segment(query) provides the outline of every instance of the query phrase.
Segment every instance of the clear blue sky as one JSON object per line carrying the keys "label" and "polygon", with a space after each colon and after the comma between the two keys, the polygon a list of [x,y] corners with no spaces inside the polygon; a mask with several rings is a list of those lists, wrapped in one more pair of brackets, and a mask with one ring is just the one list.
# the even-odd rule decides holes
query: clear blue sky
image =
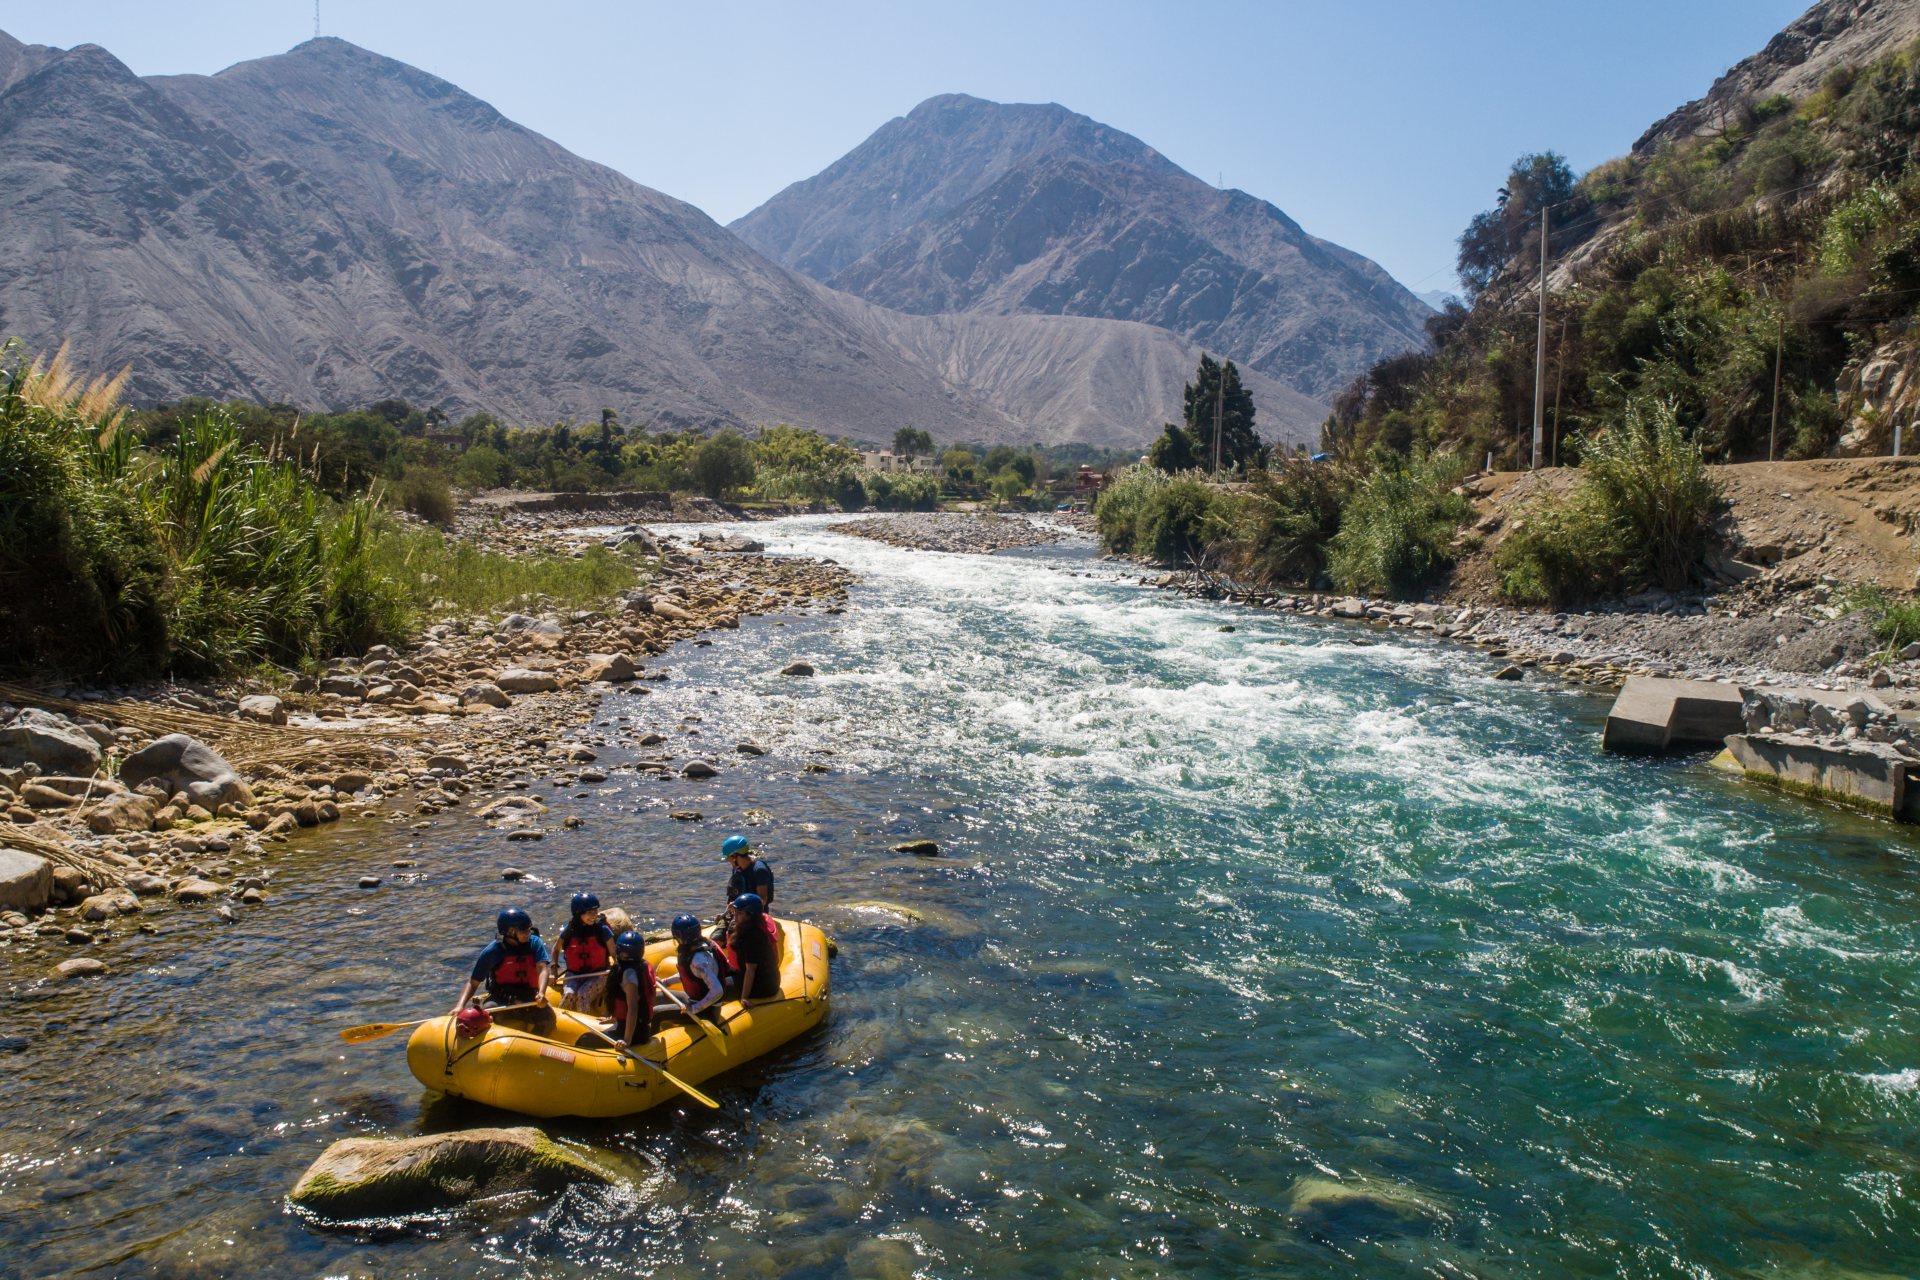
{"label": "clear blue sky", "polygon": [[[1805,9],[1804,0],[1349,0],[1345,3],[978,0],[949,4],[820,0],[590,3],[475,0],[321,0],[321,30],[439,74],[566,147],[730,221],[791,182],[816,173],[884,123],[934,94],[957,91],[1003,101],[1055,101],[1138,136],[1192,172],[1271,200],[1312,232],[1370,256],[1414,289],[1452,288],[1453,239],[1473,214],[1487,206],[1513,158],[1551,146],[1581,170],[1626,151],[1645,126],[1689,99]],[[139,73],[213,72],[238,61],[283,51],[314,33],[312,0],[63,0],[63,4],[0,4],[0,28],[29,43],[100,43]]]}

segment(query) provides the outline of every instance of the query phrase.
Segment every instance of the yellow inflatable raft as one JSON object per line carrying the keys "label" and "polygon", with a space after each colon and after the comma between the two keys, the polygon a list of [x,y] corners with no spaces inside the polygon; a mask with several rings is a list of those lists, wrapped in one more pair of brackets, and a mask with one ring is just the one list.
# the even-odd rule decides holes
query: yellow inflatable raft
{"label": "yellow inflatable raft", "polygon": [[[434,1018],[414,1030],[407,1047],[409,1069],[424,1085],[444,1093],[536,1117],[617,1117],[635,1114],[683,1095],[656,1071],[634,1062],[592,1034],[603,1022],[558,1009],[554,1028],[546,1037],[497,1022],[479,1037],[457,1039],[452,1017]],[[830,986],[827,938],[819,928],[803,922],[777,919],[782,951],[782,996],[745,1007],[733,999],[703,1010],[703,1022],[720,1021],[727,1031],[716,1046],[709,1025],[690,1025],[682,1015],[656,1017],[654,1039],[636,1049],[643,1057],[692,1085],[767,1053],[816,1025],[828,1012]],[[665,939],[648,947],[647,957],[662,980],[678,972],[674,943]]]}

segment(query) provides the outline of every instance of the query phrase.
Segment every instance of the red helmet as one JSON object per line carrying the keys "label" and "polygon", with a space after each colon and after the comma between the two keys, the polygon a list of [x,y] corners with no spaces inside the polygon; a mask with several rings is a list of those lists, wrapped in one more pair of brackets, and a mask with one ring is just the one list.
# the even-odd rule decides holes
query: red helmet
{"label": "red helmet", "polygon": [[461,1039],[474,1038],[484,1034],[491,1026],[493,1021],[487,1009],[475,1006],[467,1006],[456,1015],[456,1036]]}

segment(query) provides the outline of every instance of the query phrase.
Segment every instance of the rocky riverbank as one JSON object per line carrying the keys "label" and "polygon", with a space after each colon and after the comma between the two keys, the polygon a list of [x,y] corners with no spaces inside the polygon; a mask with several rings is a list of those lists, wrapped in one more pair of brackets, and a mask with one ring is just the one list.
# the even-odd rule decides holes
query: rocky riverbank
{"label": "rocky riverbank", "polygon": [[834,524],[833,531],[909,549],[968,554],[987,554],[1006,549],[1055,543],[1081,532],[1067,513],[1038,517],[1021,514],[962,512],[929,512],[870,517]]}
{"label": "rocky riverbank", "polygon": [[1871,688],[1894,707],[1920,707],[1920,646],[1875,660],[1878,644],[1866,619],[1826,602],[1831,586],[1761,609],[1744,597],[1720,598],[1650,594],[1605,611],[1548,613],[1510,608],[1396,603],[1313,593],[1269,593],[1240,590],[1209,575],[1179,572],[1142,580],[1202,598],[1222,599],[1286,613],[1395,628],[1475,645],[1509,662],[1498,674],[1511,680],[1538,673],[1589,686],[1612,689],[1632,675],[1671,676],[1761,686],[1807,685],[1817,689]]}
{"label": "rocky riverbank", "polygon": [[[94,689],[0,686],[0,947],[45,946],[61,977],[105,973],[102,946],[128,931],[154,932],[160,907],[204,905],[218,919],[271,904],[275,847],[305,829],[348,818],[424,827],[449,810],[467,811],[501,833],[503,874],[510,842],[542,839],[548,826],[581,823],[528,793],[535,781],[588,786],[603,779],[588,726],[600,701],[618,695],[630,710],[615,718],[622,745],[658,748],[634,767],[665,776],[707,777],[763,751],[754,743],[704,744],[678,724],[650,725],[643,702],[651,681],[671,678],[647,660],[750,615],[840,609],[851,575],[830,561],[767,558],[708,542],[714,549],[668,543],[648,582],[599,610],[565,613],[533,611],[436,623],[403,652],[382,646],[281,687]],[[532,524],[507,535],[552,549]],[[382,876],[366,870],[361,887],[377,890]]]}

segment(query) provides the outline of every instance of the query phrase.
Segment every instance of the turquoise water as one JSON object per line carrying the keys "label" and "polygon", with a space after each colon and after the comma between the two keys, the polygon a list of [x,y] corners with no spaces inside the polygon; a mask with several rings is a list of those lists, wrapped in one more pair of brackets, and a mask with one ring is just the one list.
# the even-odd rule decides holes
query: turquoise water
{"label": "turquoise water", "polygon": [[[1602,704],[1570,692],[1493,682],[1478,655],[1399,635],[1210,606],[1143,589],[1071,546],[985,558],[921,555],[841,537],[806,518],[758,529],[777,549],[834,556],[861,576],[845,616],[755,622],[664,658],[673,680],[604,703],[598,733],[666,732],[681,755],[751,737],[773,751],[699,784],[620,773],[555,807],[588,821],[530,848],[451,815],[425,833],[363,823],[297,847],[278,872],[274,906],[217,931],[181,911],[118,954],[123,974],[103,991],[35,985],[45,959],[0,958],[26,1048],[4,1057],[9,1101],[0,1129],[0,1242],[25,1274],[590,1274],[932,1275],[1835,1276],[1920,1270],[1914,1125],[1920,1117],[1920,856],[1893,826],[1769,797],[1690,763],[1609,759],[1596,750]],[[335,1137],[505,1120],[426,1096],[407,1074],[398,1039],[347,1050],[338,1025],[438,1012],[509,893],[556,925],[566,894],[589,885],[653,918],[718,905],[718,839],[761,809],[785,911],[820,919],[841,941],[832,1021],[774,1059],[714,1082],[725,1109],[556,1127],[631,1164],[638,1191],[484,1205],[444,1218],[343,1231],[306,1225],[280,1199],[306,1162]],[[423,865],[367,895],[352,880],[403,852]],[[942,842],[939,860],[890,854],[888,844],[924,834]],[[516,861],[542,880],[512,891],[496,875]],[[812,681],[772,674],[797,657],[820,668]]]}

